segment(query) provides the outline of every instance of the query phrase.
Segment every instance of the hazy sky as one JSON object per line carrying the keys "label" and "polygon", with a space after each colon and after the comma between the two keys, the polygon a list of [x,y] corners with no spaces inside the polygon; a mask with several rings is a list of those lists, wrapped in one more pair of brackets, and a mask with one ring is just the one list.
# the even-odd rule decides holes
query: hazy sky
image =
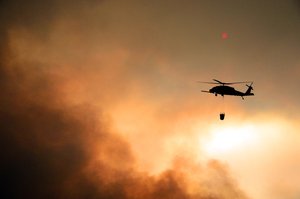
{"label": "hazy sky", "polygon": [[[299,104],[300,66],[300,2],[295,0],[275,0],[181,1],[177,0],[155,1],[102,1],[98,0],[78,1],[41,1],[33,0],[25,1],[0,1],[0,91],[0,128],[1,162],[0,166],[1,192],[8,198],[117,198],[154,199],[158,198],[217,199],[247,198],[260,199],[298,199],[300,195],[300,108]],[[254,81],[254,95],[243,100],[238,97],[218,97],[200,91],[209,89],[211,85],[199,84],[195,81],[210,81],[214,78],[223,81]],[[219,121],[219,113],[226,111],[225,121]],[[248,88],[242,84],[235,87],[242,91]],[[222,38],[222,33],[228,33],[228,38]]]}

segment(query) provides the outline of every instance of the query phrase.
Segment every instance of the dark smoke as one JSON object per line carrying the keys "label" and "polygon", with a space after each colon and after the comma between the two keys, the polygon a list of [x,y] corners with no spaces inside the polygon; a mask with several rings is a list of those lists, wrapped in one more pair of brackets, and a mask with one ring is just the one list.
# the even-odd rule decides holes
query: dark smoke
{"label": "dark smoke", "polygon": [[[127,143],[115,133],[111,131],[103,116],[94,112],[92,104],[69,105],[65,100],[60,88],[64,82],[62,77],[50,71],[46,63],[32,62],[15,63],[13,54],[9,44],[9,32],[11,28],[23,28],[30,32],[40,39],[47,40],[47,33],[52,23],[62,12],[66,12],[76,8],[73,1],[61,3],[57,1],[32,1],[1,1],[1,17],[0,88],[0,176],[1,186],[0,190],[1,198],[99,198],[120,199],[124,198],[151,199],[157,198],[188,199],[196,198],[207,199],[229,198],[233,196],[237,198],[246,198],[231,181],[215,163],[210,167],[217,175],[212,175],[212,181],[217,180],[218,186],[205,189],[206,191],[195,192],[187,191],[190,184],[184,173],[174,167],[158,176],[154,177],[134,170],[134,158]],[[206,187],[203,183],[200,188]]]}

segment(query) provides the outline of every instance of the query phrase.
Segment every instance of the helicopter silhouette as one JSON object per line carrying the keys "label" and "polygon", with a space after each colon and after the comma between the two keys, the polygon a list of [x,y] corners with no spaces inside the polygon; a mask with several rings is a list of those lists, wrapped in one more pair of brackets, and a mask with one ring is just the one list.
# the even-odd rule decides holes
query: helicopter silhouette
{"label": "helicopter silhouette", "polygon": [[[241,82],[222,82],[218,80],[214,79],[212,79],[216,82],[205,82],[197,81],[200,83],[215,84],[219,85],[209,89],[209,91],[202,90],[202,92],[211,93],[217,96],[218,94],[224,97],[224,95],[240,96],[244,101],[244,97],[247,96],[252,96],[255,94],[250,92],[253,90],[252,84],[254,83],[249,81]],[[237,84],[241,84],[244,83],[252,83],[249,85],[245,85],[249,88],[245,91],[247,92],[243,92],[236,90],[232,87],[227,85]]]}

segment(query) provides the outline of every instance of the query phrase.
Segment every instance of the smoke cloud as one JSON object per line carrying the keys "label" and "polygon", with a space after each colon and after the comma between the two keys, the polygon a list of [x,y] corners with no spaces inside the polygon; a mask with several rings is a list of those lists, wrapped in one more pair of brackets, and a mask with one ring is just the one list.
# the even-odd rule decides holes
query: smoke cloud
{"label": "smoke cloud", "polygon": [[[211,161],[207,164],[200,165],[189,158],[185,159],[175,158],[172,166],[156,175],[137,169],[137,163],[135,155],[127,138],[120,132],[115,132],[113,123],[108,116],[110,108],[121,103],[116,93],[123,94],[133,92],[140,89],[133,86],[125,87],[121,85],[113,85],[108,89],[108,83],[126,74],[122,80],[130,80],[132,69],[128,72],[123,68],[117,68],[122,61],[131,54],[121,49],[111,57],[107,54],[106,58],[98,58],[97,52],[89,57],[88,65],[86,54],[100,49],[91,45],[92,39],[80,40],[84,37],[88,37],[87,32],[99,33],[101,38],[98,43],[104,41],[111,36],[98,30],[83,30],[79,33],[73,30],[93,28],[92,24],[102,25],[104,30],[112,27],[105,21],[107,2],[97,1],[37,1],[1,1],[1,31],[0,40],[1,44],[0,61],[0,160],[1,198],[123,198],[150,199],[154,198],[207,199],[247,198],[244,193],[240,190],[232,177],[228,174],[227,167],[218,161]],[[93,19],[93,7],[98,7],[105,13],[103,21],[88,21]],[[90,83],[99,83],[100,92],[92,96],[81,96],[97,89],[85,87]],[[117,44],[106,42],[100,52],[104,52],[111,45]],[[142,74],[146,72],[147,68],[142,68],[135,73]],[[113,31],[111,37],[117,37],[121,35],[114,35],[117,31]],[[100,72],[100,76],[94,76],[94,72]],[[154,83],[150,73],[147,77]],[[70,25],[73,32],[67,32]],[[154,92],[161,92],[158,87]],[[133,83],[140,82],[136,78]],[[63,51],[75,48],[77,50]],[[99,68],[93,64],[100,64]],[[107,70],[108,65],[113,68]],[[74,19],[79,20],[74,24]],[[81,25],[87,22],[87,26]],[[131,85],[130,81],[126,82]]]}

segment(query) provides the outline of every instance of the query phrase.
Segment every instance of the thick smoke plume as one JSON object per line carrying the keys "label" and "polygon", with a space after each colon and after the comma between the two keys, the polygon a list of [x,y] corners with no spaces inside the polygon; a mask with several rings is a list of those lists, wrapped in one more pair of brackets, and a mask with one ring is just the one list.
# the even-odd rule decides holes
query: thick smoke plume
{"label": "thick smoke plume", "polygon": [[[1,132],[0,136],[1,144],[1,164],[0,168],[1,182],[1,193],[4,198],[130,198],[141,198],[163,198],[198,198],[202,199],[209,198],[245,198],[228,176],[222,165],[213,161],[203,172],[201,168],[194,168],[188,165],[176,166],[156,177],[152,177],[134,170],[134,158],[127,143],[109,130],[108,126],[95,114],[91,105],[83,105],[71,107],[64,103],[60,96],[57,77],[50,75],[43,71],[26,66],[30,73],[25,72],[17,66],[8,66],[1,64]],[[207,174],[209,179],[204,179]]]}
{"label": "thick smoke plume", "polygon": [[124,198],[147,199],[161,198],[166,199],[213,199],[246,198],[226,171],[226,167],[215,160],[204,166],[195,165],[191,160],[177,160],[171,168],[156,176],[152,176],[148,174],[137,170],[134,155],[125,139],[111,129],[111,124],[104,114],[100,114],[94,110],[93,104],[89,103],[73,104],[67,102],[63,88],[66,82],[63,75],[51,67],[51,63],[17,60],[14,56],[14,50],[11,45],[11,32],[22,31],[28,32],[42,41],[48,41],[48,33],[52,23],[58,19],[61,15],[79,13],[79,8],[101,4],[95,0],[87,3],[52,1],[1,1],[1,20],[0,89],[0,162],[1,198],[101,198],[120,199]]}

